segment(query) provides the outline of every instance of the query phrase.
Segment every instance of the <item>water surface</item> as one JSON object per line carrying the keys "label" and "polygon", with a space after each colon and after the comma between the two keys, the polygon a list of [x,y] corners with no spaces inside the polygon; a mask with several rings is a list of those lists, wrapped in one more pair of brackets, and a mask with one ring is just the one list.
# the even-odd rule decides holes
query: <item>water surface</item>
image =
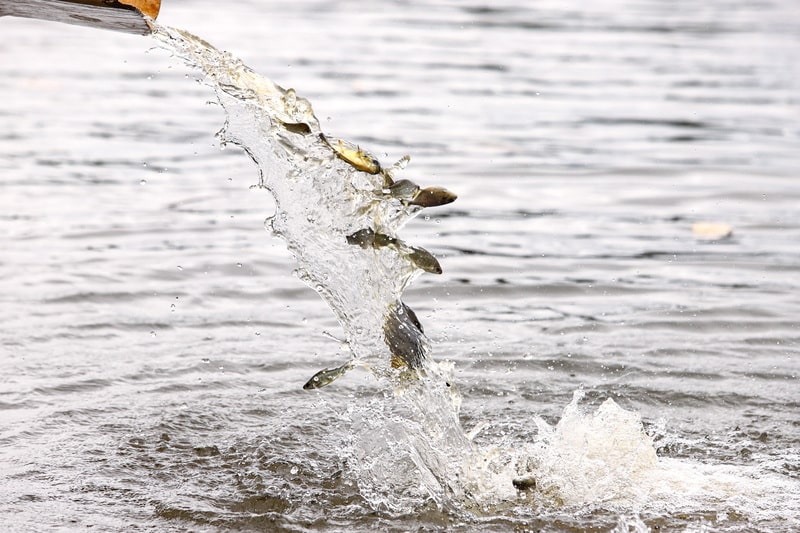
{"label": "water surface", "polygon": [[[581,479],[559,502],[484,484],[484,507],[445,505],[374,459],[409,458],[406,440],[388,448],[397,414],[372,375],[359,369],[319,392],[300,389],[314,371],[343,361],[336,320],[316,294],[291,274],[295,265],[281,242],[262,230],[274,207],[248,158],[232,145],[221,152],[214,134],[225,119],[212,91],[150,39],[17,19],[1,19],[0,134],[0,494],[5,522],[16,530],[68,529],[245,530],[574,530],[626,528],[794,531],[800,519],[800,444],[798,361],[800,198],[795,177],[800,164],[800,14],[793,2],[600,2],[589,7],[545,2],[529,8],[506,4],[388,2],[372,9],[352,2],[242,3],[221,9],[217,2],[193,1],[163,6],[160,21],[190,30],[312,101],[324,131],[356,141],[390,162],[410,153],[417,182],[454,189],[460,200],[409,223],[403,238],[436,254],[446,272],[418,279],[405,295],[433,341],[433,358],[455,362],[454,380],[463,397],[460,420],[491,460],[535,446],[561,418],[565,421],[544,452],[586,463],[575,470],[553,470],[551,479]],[[607,398],[640,417],[660,459],[646,468],[627,464],[624,444],[643,442],[623,413],[612,411],[613,429],[604,433],[602,402]],[[733,236],[720,240],[698,239],[690,227],[701,220],[731,224]],[[583,387],[582,413],[570,400]],[[569,437],[598,443],[588,451]]]}

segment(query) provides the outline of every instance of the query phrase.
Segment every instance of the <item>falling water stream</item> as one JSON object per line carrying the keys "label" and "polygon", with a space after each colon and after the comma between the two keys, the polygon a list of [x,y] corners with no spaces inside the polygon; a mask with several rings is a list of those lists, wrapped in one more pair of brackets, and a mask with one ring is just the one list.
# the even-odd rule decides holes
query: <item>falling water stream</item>
{"label": "falling water stream", "polygon": [[[284,240],[298,264],[295,274],[321,295],[339,319],[352,360],[343,365],[361,364],[395,388],[406,412],[397,426],[378,429],[368,424],[360,430],[373,440],[363,444],[358,468],[365,479],[374,475],[393,485],[398,471],[412,474],[401,481],[416,489],[424,487],[427,495],[441,507],[464,492],[458,482],[460,462],[469,450],[469,441],[457,422],[456,393],[437,363],[428,359],[429,343],[414,312],[400,300],[407,284],[423,271],[442,273],[437,260],[426,250],[408,245],[397,237],[397,231],[423,208],[452,202],[454,195],[443,189],[421,188],[401,175],[409,158],[387,168],[367,152],[346,142],[325,137],[308,101],[253,71],[229,54],[221,52],[190,33],[153,24],[155,38],[206,75],[226,112],[225,126],[218,134],[224,143],[231,142],[243,148],[258,165],[260,180],[255,186],[271,192],[277,209],[266,221],[267,229]],[[310,379],[306,388],[315,388],[316,376]],[[374,441],[376,429],[381,437]]]}

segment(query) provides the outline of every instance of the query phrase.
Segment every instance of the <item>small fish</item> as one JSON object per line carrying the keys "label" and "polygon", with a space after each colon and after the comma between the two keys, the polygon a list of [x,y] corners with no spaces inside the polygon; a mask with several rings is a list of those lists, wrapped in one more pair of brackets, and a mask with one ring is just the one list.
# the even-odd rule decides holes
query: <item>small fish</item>
{"label": "small fish", "polygon": [[373,246],[375,239],[375,232],[369,228],[365,228],[346,236],[347,243],[351,245],[356,245],[365,248]]}
{"label": "small fish", "polygon": [[382,233],[377,233],[368,227],[357,231],[345,237],[349,245],[357,245],[365,249],[371,247],[377,249],[385,247],[396,247],[400,245],[398,239]]}
{"label": "small fish", "polygon": [[324,369],[318,372],[304,384],[303,389],[308,390],[321,388],[328,385],[340,377],[353,368],[353,363],[349,361],[345,364],[332,369]]}
{"label": "small fish", "polygon": [[454,202],[457,198],[457,195],[443,188],[437,187],[428,187],[418,191],[414,196],[410,204],[420,206],[424,208],[440,206]]}
{"label": "small fish", "polygon": [[335,144],[330,142],[324,134],[320,133],[319,137],[325,144],[333,150],[337,157],[348,163],[356,169],[373,175],[381,173],[382,170],[379,162],[367,152],[363,150],[358,146],[342,140],[337,140]]}
{"label": "small fish", "polygon": [[410,247],[405,256],[412,262],[414,266],[421,269],[426,272],[436,274],[442,274],[443,271],[438,261],[430,252],[419,247]]}
{"label": "small fish", "polygon": [[413,369],[417,369],[421,367],[427,351],[423,334],[416,316],[413,312],[408,313],[409,308],[400,302],[390,306],[384,322],[384,341],[391,353],[391,367],[396,368],[407,367]]}
{"label": "small fish", "polygon": [[377,249],[388,247],[393,249],[412,263],[414,267],[418,268],[426,272],[437,274],[442,274],[442,269],[437,259],[429,252],[422,248],[409,246],[398,239],[382,233],[378,233],[368,227],[357,231],[345,237],[349,245],[356,245],[366,249],[370,247]]}

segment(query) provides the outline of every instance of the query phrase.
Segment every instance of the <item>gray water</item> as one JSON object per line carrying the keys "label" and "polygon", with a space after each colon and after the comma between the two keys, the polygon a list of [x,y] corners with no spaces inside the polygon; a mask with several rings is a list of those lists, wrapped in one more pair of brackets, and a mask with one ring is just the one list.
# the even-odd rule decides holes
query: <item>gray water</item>
{"label": "gray water", "polygon": [[[442,276],[421,276],[405,294],[431,337],[433,359],[454,362],[453,381],[462,394],[461,425],[473,434],[477,457],[465,458],[464,484],[474,493],[467,500],[443,499],[419,486],[407,459],[420,451],[393,409],[396,400],[367,372],[357,369],[319,392],[300,389],[314,371],[345,361],[338,323],[317,295],[291,274],[295,266],[283,243],[262,230],[274,206],[248,157],[231,145],[221,152],[214,136],[226,118],[211,89],[192,80],[200,76],[147,39],[18,19],[0,19],[0,180],[0,506],[7,530],[303,530],[626,531],[633,530],[792,531],[800,527],[800,441],[798,363],[800,191],[795,183],[800,153],[800,7],[788,2],[619,2],[485,6],[465,2],[360,4],[239,2],[234,7],[199,1],[165,3],[159,21],[194,32],[311,101],[325,131],[357,142],[390,163],[410,153],[415,181],[456,191],[458,202],[426,212],[403,230],[404,240],[434,252],[445,270]],[[549,466],[543,490],[517,494],[501,465],[528,453]],[[693,222],[729,223],[733,235],[716,241],[692,233]]]}

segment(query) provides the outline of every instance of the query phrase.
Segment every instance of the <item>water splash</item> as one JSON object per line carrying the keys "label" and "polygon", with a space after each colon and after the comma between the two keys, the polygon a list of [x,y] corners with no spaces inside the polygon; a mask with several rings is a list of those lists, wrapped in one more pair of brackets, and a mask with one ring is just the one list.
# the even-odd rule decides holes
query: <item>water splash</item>
{"label": "water splash", "polygon": [[[243,148],[259,167],[259,187],[270,190],[277,205],[275,214],[267,219],[266,227],[284,240],[297,263],[296,275],[320,294],[335,313],[345,333],[354,363],[367,365],[376,375],[397,380],[402,372],[397,368],[425,372],[429,344],[413,311],[400,300],[403,290],[422,272],[442,273],[438,261],[426,250],[405,244],[396,233],[424,208],[455,201],[455,195],[438,187],[421,188],[407,179],[397,179],[409,161],[407,156],[388,168],[362,148],[324,134],[308,100],[258,74],[231,55],[187,32],[152,23],[156,39],[191,65],[202,70],[226,112],[226,123],[218,134],[223,145],[231,142]],[[308,384],[312,388],[338,377],[337,371],[319,376]],[[339,375],[350,367],[342,366]]]}
{"label": "water splash", "polygon": [[[725,465],[711,465],[657,456],[652,437],[646,433],[639,414],[622,408],[610,398],[594,410],[582,405],[584,390],[577,390],[554,427],[538,417],[532,417],[538,433],[528,441],[504,447],[493,445],[477,448],[465,463],[463,470],[465,490],[487,509],[524,497],[527,505],[535,509],[570,509],[579,514],[598,509],[621,513],[618,531],[649,531],[640,518],[627,516],[631,511],[664,517],[676,512],[684,516],[696,515],[701,522],[712,516],[716,528],[729,526],[736,531],[742,518],[779,524],[790,529],[798,526],[800,485],[776,474],[767,474],[756,468]],[[521,491],[510,488],[514,483]]]}
{"label": "water splash", "polygon": [[[399,179],[409,160],[407,156],[388,168],[360,147],[324,134],[308,100],[256,73],[231,55],[186,32],[153,23],[155,38],[191,66],[201,69],[226,112],[226,122],[219,135],[223,143],[233,143],[243,148],[259,167],[259,187],[268,189],[275,199],[276,213],[265,221],[268,229],[283,239],[297,262],[296,275],[319,293],[335,313],[345,333],[352,359],[340,366],[317,373],[304,388],[323,387],[355,365],[367,366],[394,394],[393,402],[374,402],[352,413],[353,439],[350,443],[353,467],[367,497],[378,508],[385,494],[393,494],[397,502],[406,501],[398,495],[422,492],[439,506],[461,499],[460,485],[454,473],[471,446],[459,423],[456,406],[457,395],[445,367],[429,359],[429,342],[414,311],[401,301],[402,292],[421,272],[442,273],[438,261],[427,250],[404,243],[396,233],[423,209],[455,201],[455,195],[438,187],[421,188],[408,179]],[[407,474],[400,480],[396,472]]]}
{"label": "water splash", "polygon": [[[413,311],[401,302],[402,291],[422,272],[441,272],[440,264],[428,252],[404,243],[396,233],[422,209],[455,199],[440,188],[423,189],[399,177],[409,161],[405,157],[389,168],[358,147],[324,135],[308,101],[251,70],[239,60],[188,33],[153,23],[155,37],[168,49],[204,73],[228,115],[219,135],[222,141],[240,145],[258,165],[260,187],[270,190],[277,204],[275,214],[266,221],[267,228],[285,240],[298,265],[296,275],[317,291],[333,310],[343,328],[352,359],[343,366],[317,375],[310,387],[327,384],[356,363],[368,367],[392,393],[390,402],[379,396],[370,401],[350,404],[342,415],[352,429],[344,445],[349,468],[362,495],[373,508],[392,514],[413,513],[428,505],[446,512],[474,517],[505,511],[522,501],[527,509],[604,507],[622,512],[617,531],[647,531],[647,526],[631,511],[728,509],[733,515],[745,506],[753,516],[779,519],[782,509],[797,517],[797,485],[737,469],[693,464],[658,457],[638,415],[608,400],[592,413],[580,405],[582,393],[578,391],[555,427],[532,416],[530,440],[518,444],[475,446],[458,423],[458,398],[447,365],[429,359],[429,343]],[[775,486],[788,496],[774,501]]]}

